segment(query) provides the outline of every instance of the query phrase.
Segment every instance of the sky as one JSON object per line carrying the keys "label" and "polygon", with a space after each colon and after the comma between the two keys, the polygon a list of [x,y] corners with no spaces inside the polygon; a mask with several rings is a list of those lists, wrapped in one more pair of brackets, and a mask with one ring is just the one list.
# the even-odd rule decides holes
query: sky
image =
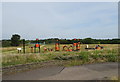
{"label": "sky", "polygon": [[87,38],[89,37],[97,39],[105,39],[118,38],[118,3],[116,2],[5,2],[3,3],[2,4],[2,39],[10,39],[13,34],[17,34],[21,35],[21,38],[29,39],[33,39],[40,38],[38,39],[55,38],[65,38],[69,39],[76,38]]}

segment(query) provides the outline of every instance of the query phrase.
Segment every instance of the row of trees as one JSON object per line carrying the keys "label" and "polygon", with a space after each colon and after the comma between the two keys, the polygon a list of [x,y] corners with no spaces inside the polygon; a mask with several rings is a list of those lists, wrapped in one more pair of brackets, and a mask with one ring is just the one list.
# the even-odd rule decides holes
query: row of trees
{"label": "row of trees", "polygon": [[[120,44],[120,39],[94,39],[90,38],[86,38],[84,39],[80,39],[80,42],[83,44]],[[50,39],[40,40],[40,43],[46,42],[44,43],[49,44],[55,43],[57,38],[52,38]],[[72,44],[74,41],[74,39],[70,40],[71,39],[59,39],[60,43],[63,44]],[[30,42],[35,43],[34,39],[33,41]]]}
{"label": "row of trees", "polygon": [[[80,42],[83,44],[120,44],[120,39],[98,39],[86,38],[84,39],[80,39]],[[2,40],[2,45],[3,47],[12,46],[20,46],[18,45],[22,44],[22,40],[20,40],[20,35],[16,34],[14,35],[12,35],[11,40]],[[49,39],[39,40],[40,43],[53,44],[57,41],[55,40],[58,40],[58,38],[51,38]],[[73,40],[69,39],[59,39],[60,43],[63,44],[71,44],[75,41],[72,39]],[[36,43],[36,40],[26,40],[26,43]]]}

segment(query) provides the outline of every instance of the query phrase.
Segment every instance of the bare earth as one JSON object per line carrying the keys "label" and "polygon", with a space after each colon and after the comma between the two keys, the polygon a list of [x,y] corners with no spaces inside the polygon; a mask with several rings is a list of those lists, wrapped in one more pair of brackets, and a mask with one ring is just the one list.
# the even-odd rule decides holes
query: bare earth
{"label": "bare earth", "polygon": [[3,76],[3,80],[102,80],[109,79],[114,76],[118,77],[118,63],[114,63],[110,62],[108,63],[104,63],[94,64],[82,65],[80,66],[66,67],[67,68],[59,66],[54,66],[42,68],[30,71],[18,73],[11,75],[8,76],[8,75]]}

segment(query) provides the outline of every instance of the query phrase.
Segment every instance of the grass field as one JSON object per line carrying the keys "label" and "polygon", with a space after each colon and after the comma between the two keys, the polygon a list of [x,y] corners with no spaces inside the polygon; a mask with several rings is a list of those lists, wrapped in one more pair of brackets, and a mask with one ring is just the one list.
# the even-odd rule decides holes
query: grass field
{"label": "grass field", "polygon": [[[35,45],[30,45],[26,46],[26,52],[25,54],[21,53],[18,53],[16,48],[19,48],[17,47],[6,47],[0,48],[1,51],[2,49],[2,63],[3,67],[8,66],[16,65],[21,64],[25,64],[29,63],[38,62],[54,60],[69,61],[69,64],[65,65],[68,66],[79,65],[84,63],[101,62],[114,62],[118,61],[118,44],[99,44],[105,48],[101,50],[91,50],[89,51],[85,50],[86,45],[85,44],[81,44],[81,50],[79,51],[74,51],[70,52],[66,51],[62,51],[62,46],[64,45],[60,45],[61,49],[61,51],[57,52],[54,51],[50,52],[48,51],[46,52],[45,53],[43,48],[45,47],[54,49],[54,44],[50,44],[48,45],[41,45],[41,53],[30,53],[30,48],[28,48]],[[96,44],[89,44],[89,47],[94,48]],[[20,46],[19,46],[19,47],[23,48]],[[67,46],[69,46],[68,44]]]}

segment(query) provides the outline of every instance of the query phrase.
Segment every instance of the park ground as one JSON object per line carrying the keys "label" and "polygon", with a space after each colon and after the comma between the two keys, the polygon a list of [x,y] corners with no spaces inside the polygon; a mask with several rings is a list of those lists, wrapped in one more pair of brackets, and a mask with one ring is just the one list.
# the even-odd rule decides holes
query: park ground
{"label": "park ground", "polygon": [[[31,45],[27,45],[26,48],[26,52],[25,54],[21,52],[22,53],[18,53],[17,50],[17,48],[21,47],[22,49],[22,46],[16,47],[5,47],[1,48],[2,52],[2,63],[3,67],[16,65],[21,64],[26,64],[36,62],[40,62],[54,60],[70,60],[70,59],[72,60],[76,58],[80,59],[83,60],[81,59],[91,60],[93,61],[97,59],[97,61],[101,56],[104,63],[105,60],[104,59],[105,57],[103,56],[109,56],[107,57],[111,56],[110,59],[111,57],[111,61],[115,61],[118,59],[116,58],[118,55],[118,44],[102,44],[100,45],[104,47],[104,49],[100,50],[91,50],[89,51],[85,50],[86,44],[81,44],[81,50],[79,51],[74,51],[70,52],[66,51],[62,51],[62,49],[63,45],[60,45],[60,49],[61,47],[60,51],[56,52],[55,51],[49,52],[51,51],[44,52],[44,48],[43,50],[44,47],[51,48],[54,50],[54,44],[49,45],[45,44],[47,45],[41,45],[41,52],[39,53],[31,53],[30,48],[28,47],[34,46],[33,44]],[[94,47],[98,44],[89,44],[90,49],[91,48],[96,48]],[[71,45],[66,45],[69,46]],[[97,58],[98,56],[98,59]]]}
{"label": "park ground", "polygon": [[[66,51],[62,51],[62,48],[65,44],[64,45],[60,45],[61,48],[60,51],[56,52],[53,50],[52,52],[48,51],[44,52],[44,50],[43,48],[45,47],[54,49],[54,44],[51,44],[41,45],[41,52],[39,53],[31,53],[29,47],[34,46],[33,44],[28,44],[30,45],[26,45],[26,52],[25,54],[21,52],[22,53],[18,53],[17,50],[17,48],[22,48],[22,46],[14,47],[5,47],[1,48],[2,52],[2,62],[3,74],[5,75],[14,74],[18,72],[23,72],[32,70],[45,67],[57,66],[64,67],[68,67],[85,65],[97,63],[112,62],[118,62],[118,44],[101,44],[99,45],[104,47],[104,49],[100,50],[85,50],[86,44],[81,44],[81,50],[79,51],[71,51],[73,52]],[[96,48],[94,47],[98,44],[88,44],[89,46],[89,48]],[[66,44],[67,46],[71,46],[67,44]],[[115,76],[110,76],[113,77]]]}

